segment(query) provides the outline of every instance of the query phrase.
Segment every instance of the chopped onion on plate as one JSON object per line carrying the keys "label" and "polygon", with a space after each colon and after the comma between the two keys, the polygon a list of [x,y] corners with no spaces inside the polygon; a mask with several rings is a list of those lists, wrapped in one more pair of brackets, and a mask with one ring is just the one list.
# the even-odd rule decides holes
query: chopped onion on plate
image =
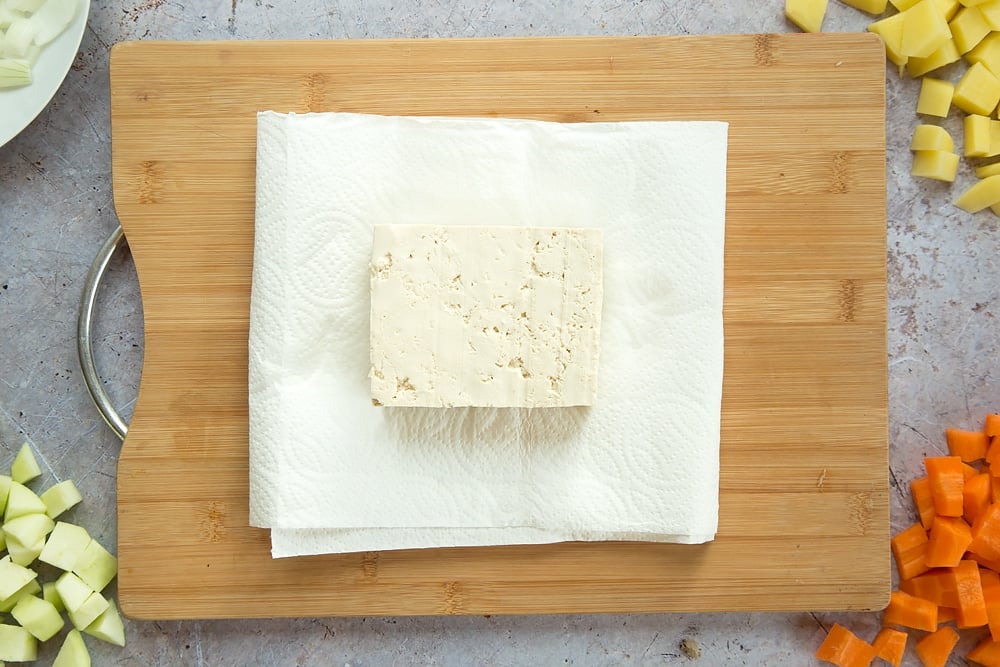
{"label": "chopped onion on plate", "polygon": [[31,68],[42,48],[65,30],[72,21],[78,9],[79,0],[0,0],[0,89],[31,84]]}

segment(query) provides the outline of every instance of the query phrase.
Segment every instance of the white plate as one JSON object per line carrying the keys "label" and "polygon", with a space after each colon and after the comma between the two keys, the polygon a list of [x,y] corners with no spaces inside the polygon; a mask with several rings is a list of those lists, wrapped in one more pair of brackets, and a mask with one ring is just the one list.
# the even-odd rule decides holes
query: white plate
{"label": "white plate", "polygon": [[75,59],[85,29],[90,7],[90,0],[79,0],[80,6],[73,21],[62,34],[44,48],[32,69],[33,81],[30,85],[8,89],[0,89],[0,147],[18,134],[34,120],[50,101],[62,83]]}

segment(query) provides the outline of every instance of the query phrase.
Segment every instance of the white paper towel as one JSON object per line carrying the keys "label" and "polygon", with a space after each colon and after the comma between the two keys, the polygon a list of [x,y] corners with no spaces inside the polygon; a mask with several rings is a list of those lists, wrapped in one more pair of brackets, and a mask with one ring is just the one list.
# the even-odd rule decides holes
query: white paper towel
{"label": "white paper towel", "polygon": [[[521,120],[381,117],[355,114],[263,114],[258,117],[257,202],[250,332],[250,508],[252,525],[271,528],[273,556],[420,547],[615,539],[634,539],[694,543],[713,539],[718,516],[718,456],[723,353],[722,306],[727,125],[718,122],[550,123]],[[461,224],[601,227],[604,231],[605,293],[597,402],[589,408],[389,408],[372,406],[368,376],[369,261],[375,224]]]}

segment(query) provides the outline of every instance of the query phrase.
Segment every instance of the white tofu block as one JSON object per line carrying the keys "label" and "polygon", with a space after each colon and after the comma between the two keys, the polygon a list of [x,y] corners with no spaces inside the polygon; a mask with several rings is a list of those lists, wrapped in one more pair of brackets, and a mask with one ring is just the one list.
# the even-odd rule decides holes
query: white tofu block
{"label": "white tofu block", "polygon": [[591,405],[596,397],[603,289],[602,236],[600,229],[502,226],[457,226],[375,225],[371,268],[371,387],[373,404],[389,406],[458,407],[547,407]]}

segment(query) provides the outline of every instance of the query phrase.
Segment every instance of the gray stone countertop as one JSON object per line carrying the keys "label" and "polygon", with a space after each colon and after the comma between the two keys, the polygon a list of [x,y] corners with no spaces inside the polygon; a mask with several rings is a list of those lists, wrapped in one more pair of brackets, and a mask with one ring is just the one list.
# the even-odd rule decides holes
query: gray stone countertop
{"label": "gray stone countertop", "polygon": [[[782,17],[782,0],[739,2],[720,0],[588,0],[545,3],[535,0],[294,1],[95,0],[77,60],[51,104],[25,131],[0,149],[0,467],[5,468],[22,442],[29,442],[42,460],[46,480],[74,478],[86,498],[74,517],[107,545],[115,545],[115,474],[120,442],[101,421],[84,388],[75,349],[78,304],[88,266],[101,243],[116,224],[111,188],[108,66],[110,45],[127,39],[165,40],[679,34],[787,32],[796,29]],[[89,641],[96,664],[177,665],[588,664],[659,664],[750,665],[813,664],[812,654],[830,624],[840,621],[870,639],[879,625],[876,613],[763,614],[703,614],[424,618],[375,618],[169,622],[127,622],[128,646],[122,649]],[[887,129],[890,420],[893,531],[915,520],[905,483],[920,474],[922,456],[945,451],[944,426],[977,428],[986,412],[1000,410],[1000,221],[990,211],[969,216],[949,203],[974,177],[966,160],[955,185],[910,178],[909,137],[918,120],[914,112],[918,83],[887,70]],[[143,356],[142,313],[135,273],[128,256],[116,258],[98,303],[96,355],[106,387],[127,415],[136,394]],[[857,10],[831,0],[824,30],[861,32],[871,19]],[[954,112],[943,124],[960,140],[962,119]],[[700,647],[701,658],[688,657],[680,648],[684,639]],[[50,662],[55,649],[46,649],[41,658]],[[954,79],[960,70],[948,68],[942,72]],[[950,664],[965,664],[956,652]]]}

